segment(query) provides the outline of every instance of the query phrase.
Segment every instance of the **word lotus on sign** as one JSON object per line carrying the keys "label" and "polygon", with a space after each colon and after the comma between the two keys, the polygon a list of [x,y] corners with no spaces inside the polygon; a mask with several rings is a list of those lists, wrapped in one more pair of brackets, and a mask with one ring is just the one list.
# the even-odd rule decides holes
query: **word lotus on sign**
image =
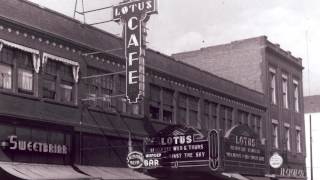
{"label": "word lotus on sign", "polygon": [[144,95],[145,87],[145,59],[146,43],[145,41],[147,33],[146,27],[146,22],[148,21],[150,14],[157,13],[157,5],[156,0],[136,0],[134,1],[130,1],[126,3],[122,3],[118,5],[113,7],[113,19],[118,22],[120,19],[124,26],[124,45],[126,61],[126,97],[129,103],[136,103],[141,100]]}

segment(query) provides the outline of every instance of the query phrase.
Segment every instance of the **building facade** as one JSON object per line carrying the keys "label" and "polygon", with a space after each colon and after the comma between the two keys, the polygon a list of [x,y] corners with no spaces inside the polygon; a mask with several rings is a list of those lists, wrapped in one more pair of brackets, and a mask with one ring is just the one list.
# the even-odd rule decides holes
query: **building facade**
{"label": "building facade", "polygon": [[267,144],[269,156],[276,152],[280,154],[284,157],[284,163],[280,171],[270,168],[270,174],[277,176],[300,177],[294,174],[282,173],[291,169],[305,171],[305,162],[306,152],[305,148],[304,115],[302,84],[302,60],[291,55],[291,52],[282,50],[279,45],[271,43],[264,35],[260,37],[236,41],[226,44],[209,47],[194,51],[175,54],[172,56],[178,60],[195,66],[203,70],[237,83],[264,94],[264,98],[267,105],[267,117],[266,121],[267,133]]}
{"label": "building facade", "polygon": [[[286,150],[287,154],[286,159],[291,168],[305,168],[303,161],[305,151],[304,140],[304,125],[293,111],[291,100],[288,104],[288,121],[282,120],[282,105],[271,106],[265,92],[249,88],[217,76],[153,50],[146,51],[146,84],[144,100],[137,104],[128,104],[124,98],[125,88],[125,77],[123,73],[125,66],[122,47],[122,39],[53,11],[24,0],[5,0],[1,2],[0,15],[0,135],[1,145],[0,156],[1,178],[8,179],[165,179],[173,178],[192,179],[235,179],[239,178],[256,179],[268,179],[265,175],[274,174],[268,165],[268,159],[275,150],[283,155],[285,147],[292,147],[292,151]],[[132,151],[143,151],[143,140],[166,128],[176,125],[188,127],[205,134],[212,129],[218,130],[222,144],[217,171],[213,171],[194,168],[168,168],[152,171],[137,171],[127,168],[127,154]],[[261,155],[260,160],[246,159],[229,148],[232,144],[233,134],[250,139],[253,143],[240,144],[247,150],[257,148],[257,152],[248,152]],[[283,145],[281,138],[288,123],[291,133],[301,131],[300,152],[293,147],[299,147],[292,138],[287,146]],[[301,74],[287,70],[288,87],[297,82],[298,93],[301,93]],[[278,68],[276,75],[279,81],[283,76],[275,60],[273,68]],[[279,147],[272,148],[273,138]],[[275,133],[270,133],[271,126],[275,128]],[[298,101],[300,113],[303,109]],[[287,97],[291,96],[292,92],[287,92]],[[270,78],[268,73],[264,72],[266,77]],[[302,158],[297,163],[296,158]],[[274,72],[270,66],[270,72]],[[272,123],[279,125],[274,127]],[[288,140],[291,135],[287,134]]]}

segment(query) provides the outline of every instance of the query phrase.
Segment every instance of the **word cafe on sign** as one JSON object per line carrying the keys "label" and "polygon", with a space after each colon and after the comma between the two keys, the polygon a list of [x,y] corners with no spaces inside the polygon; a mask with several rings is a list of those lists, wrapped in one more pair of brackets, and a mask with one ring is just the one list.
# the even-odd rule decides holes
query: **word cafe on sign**
{"label": "word cafe on sign", "polygon": [[121,21],[124,26],[124,45],[126,61],[126,96],[130,104],[131,103],[137,103],[144,95],[145,67],[146,39],[147,31],[145,27],[151,13],[152,14],[157,13],[157,5],[156,0],[142,0],[140,1],[130,1],[126,3],[123,3],[113,7],[113,19],[116,21]]}

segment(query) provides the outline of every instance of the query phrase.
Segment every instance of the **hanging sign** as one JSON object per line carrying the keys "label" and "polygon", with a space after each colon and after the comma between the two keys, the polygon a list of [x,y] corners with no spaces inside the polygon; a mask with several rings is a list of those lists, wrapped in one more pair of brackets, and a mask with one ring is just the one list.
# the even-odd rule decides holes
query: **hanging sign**
{"label": "hanging sign", "polygon": [[264,170],[266,169],[265,164],[266,161],[265,156],[265,146],[261,144],[260,138],[256,135],[254,131],[247,125],[239,125],[235,126],[226,132],[223,144],[223,149],[224,167],[226,171],[232,171],[236,168],[238,172],[245,173],[249,172],[257,175],[261,175],[265,173]]}
{"label": "hanging sign", "polygon": [[146,32],[146,24],[151,14],[157,13],[157,4],[156,0],[134,0],[126,3],[122,3],[118,5],[113,7],[113,20],[117,21],[121,20],[124,26],[124,45],[126,61],[126,96],[130,104],[131,103],[137,103],[144,96],[145,82],[145,61],[146,41],[145,41],[147,33]]}
{"label": "hanging sign", "polygon": [[282,156],[277,153],[275,153],[270,157],[269,162],[269,163],[271,167],[276,169],[281,167],[283,163],[283,159]]}
{"label": "hanging sign", "polygon": [[127,163],[129,168],[136,169],[141,168],[143,165],[144,158],[142,153],[137,151],[132,151],[134,152],[130,152],[127,157]]}
{"label": "hanging sign", "polygon": [[145,160],[153,160],[151,161],[157,160],[158,164],[152,163],[151,165],[145,163],[145,167],[155,168],[158,167],[182,167],[205,166],[209,166],[209,144],[208,139],[204,137],[202,133],[197,130],[193,128],[189,128],[178,125],[174,125],[168,127],[161,131],[156,135],[152,137],[146,138],[144,142],[145,156]]}

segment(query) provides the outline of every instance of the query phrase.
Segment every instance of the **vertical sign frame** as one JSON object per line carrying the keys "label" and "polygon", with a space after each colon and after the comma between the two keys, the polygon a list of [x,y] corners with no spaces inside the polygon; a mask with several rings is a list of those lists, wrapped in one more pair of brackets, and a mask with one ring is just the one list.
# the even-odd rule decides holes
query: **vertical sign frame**
{"label": "vertical sign frame", "polygon": [[157,0],[132,0],[113,7],[113,21],[121,21],[123,25],[125,57],[126,59],[126,97],[129,103],[136,103],[143,98],[145,91],[145,66],[146,44],[145,40],[147,35],[146,30],[146,24],[149,19],[151,14],[155,14],[158,13]]}

